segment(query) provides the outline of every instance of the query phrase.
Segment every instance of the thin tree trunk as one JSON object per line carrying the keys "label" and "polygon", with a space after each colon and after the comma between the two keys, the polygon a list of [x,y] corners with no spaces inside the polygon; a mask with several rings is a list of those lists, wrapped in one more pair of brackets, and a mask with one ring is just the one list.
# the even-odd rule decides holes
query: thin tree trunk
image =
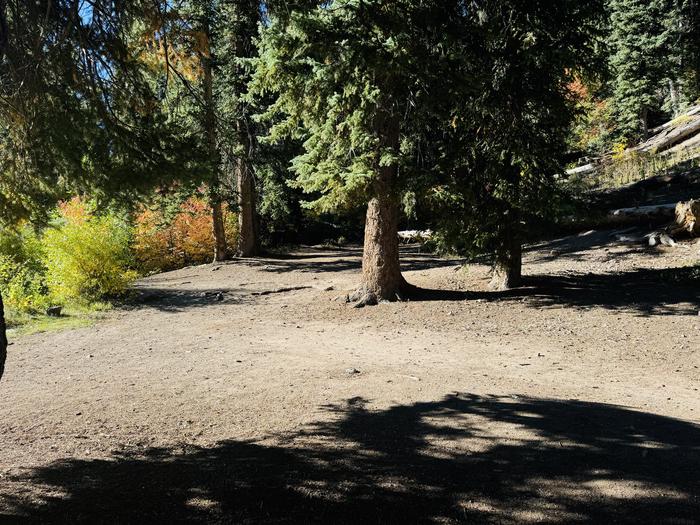
{"label": "thin tree trunk", "polygon": [[222,204],[218,198],[214,196],[210,198],[210,203],[212,218],[212,230],[214,241],[214,248],[213,261],[218,262],[225,261],[228,257],[228,249],[225,231],[224,217],[222,208]]}
{"label": "thin tree trunk", "polygon": [[676,84],[673,79],[668,79],[669,87],[669,92],[671,103],[672,112],[674,117],[678,116],[680,112],[679,94],[677,89]]}
{"label": "thin tree trunk", "polygon": [[227,259],[227,246],[225,228],[223,215],[222,204],[220,201],[214,200],[211,202],[212,216],[212,226],[214,241],[214,262],[219,262]]}
{"label": "thin tree trunk", "polygon": [[503,291],[520,286],[522,278],[522,249],[520,231],[520,215],[519,211],[520,195],[520,171],[514,164],[505,169],[504,175],[509,184],[514,188],[514,193],[506,213],[503,217],[505,223],[499,245],[496,251],[492,272],[492,278],[489,286],[493,290]]}
{"label": "thin tree trunk", "polygon": [[245,159],[241,158],[236,160],[237,180],[238,206],[238,221],[239,225],[238,238],[238,255],[244,257],[252,257],[258,255],[260,248],[258,232],[256,201],[256,192],[254,176]]}
{"label": "thin tree trunk", "polygon": [[210,42],[210,25],[208,15],[203,21],[203,29],[207,40],[203,51],[202,62],[204,77],[204,88],[205,118],[204,125],[206,133],[212,179],[210,183],[209,198],[212,216],[212,229],[214,240],[214,261],[224,261],[227,257],[227,247],[224,222],[219,185],[219,159],[217,143],[216,117],[215,113],[213,91],[213,72]]}
{"label": "thin tree trunk", "polygon": [[643,139],[647,139],[649,135],[648,122],[648,109],[645,107],[643,107],[640,113],[639,119],[642,132]]}
{"label": "thin tree trunk", "polygon": [[4,307],[1,294],[0,297],[0,380],[2,377],[4,372],[4,368],[7,355],[7,349],[8,343],[6,335],[6,327],[4,315]]}

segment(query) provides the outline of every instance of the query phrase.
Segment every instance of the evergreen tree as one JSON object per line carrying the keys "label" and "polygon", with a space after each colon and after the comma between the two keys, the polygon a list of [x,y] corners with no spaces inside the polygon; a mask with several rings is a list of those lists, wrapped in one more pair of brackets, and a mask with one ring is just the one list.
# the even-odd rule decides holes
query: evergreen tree
{"label": "evergreen tree", "polygon": [[504,289],[519,285],[521,277],[521,245],[530,228],[555,209],[555,176],[563,172],[562,159],[566,150],[566,135],[573,118],[574,98],[569,90],[575,76],[583,71],[593,72],[602,68],[598,48],[605,19],[602,1],[582,2],[571,0],[553,3],[544,1],[486,0],[471,4],[475,8],[460,15],[473,40],[474,62],[469,63],[470,70],[460,74],[465,80],[470,73],[477,83],[455,100],[452,133],[442,140],[444,150],[439,162],[446,179],[429,194],[437,215],[443,243],[451,249],[493,253],[495,257],[492,288]]}
{"label": "evergreen tree", "polygon": [[138,189],[151,187],[163,173],[180,171],[183,167],[175,158],[175,152],[187,150],[186,144],[166,141],[165,116],[158,111],[159,102],[145,67],[138,59],[139,50],[131,45],[133,21],[147,16],[151,2],[134,2],[126,6],[110,0],[94,1],[80,9],[81,2],[64,1],[2,2],[2,26],[6,27],[0,72],[0,123],[4,129],[0,145],[0,208],[3,218],[10,222],[14,217],[31,215],[38,219],[49,210],[53,201],[71,191],[100,190],[104,193],[130,195]]}
{"label": "evergreen tree", "polygon": [[613,76],[612,87],[612,101],[619,133],[627,138],[647,137],[650,113],[661,108],[663,101],[662,93],[668,88],[675,95],[677,88],[674,84],[677,65],[672,58],[677,55],[677,36],[679,25],[677,5],[673,0],[611,0],[609,5],[611,21],[611,32],[610,37],[611,53],[610,64]]}
{"label": "evergreen tree", "polygon": [[687,99],[692,103],[700,100],[700,3],[696,0],[678,0],[680,4],[678,10],[679,16],[676,24],[679,34],[678,40],[680,45],[676,46],[682,51],[679,63],[681,71],[680,75],[684,82],[687,93]]}
{"label": "evergreen tree", "polygon": [[306,206],[318,211],[330,211],[350,207],[359,202],[367,202],[362,283],[356,295],[367,302],[383,299],[393,300],[410,289],[400,271],[397,231],[401,192],[432,179],[422,163],[422,147],[429,147],[430,130],[445,127],[449,121],[444,112],[445,101],[449,100],[450,73],[468,54],[458,47],[466,41],[461,36],[465,30],[456,17],[463,10],[462,2],[403,0],[388,2],[376,0],[337,0],[330,2],[299,2],[294,5],[268,5],[270,18],[262,35],[259,59],[253,85],[257,93],[274,92],[278,96],[265,115],[274,122],[270,135],[271,141],[290,136],[304,141],[304,153],[293,160],[292,168],[296,176],[294,183],[310,196]]}
{"label": "evergreen tree", "polygon": [[256,53],[254,42],[260,17],[259,2],[255,0],[239,0],[232,2],[216,0],[184,0],[177,3],[163,2],[161,6],[161,22],[156,35],[157,44],[156,51],[159,67],[157,73],[166,84],[167,100],[174,120],[184,121],[188,139],[201,153],[197,172],[190,175],[191,182],[207,183],[212,213],[215,244],[215,260],[224,260],[227,252],[221,203],[235,198],[239,214],[239,241],[236,250],[240,255],[254,256],[259,250],[255,188],[251,158],[254,146],[252,139],[254,135],[253,124],[249,117],[249,103],[246,97],[246,88],[249,75],[249,61]]}
{"label": "evergreen tree", "polygon": [[203,107],[201,109],[204,117],[203,124],[209,168],[209,199],[212,212],[212,230],[214,241],[214,261],[222,261],[227,259],[228,249],[226,239],[222,202],[220,173],[221,157],[219,151],[219,143],[217,125],[217,106],[214,89],[214,77],[216,64],[212,42],[215,38],[214,27],[217,5],[213,2],[206,0],[202,4],[199,22],[195,25],[201,40],[198,50],[202,66]]}
{"label": "evergreen tree", "polygon": [[239,223],[237,252],[240,256],[249,257],[257,255],[260,249],[260,242],[257,189],[255,178],[254,151],[259,155],[255,141],[257,127],[252,118],[253,110],[253,101],[248,95],[248,86],[252,73],[252,61],[257,55],[256,39],[262,14],[259,0],[238,0],[234,2],[222,2],[221,46],[219,53],[221,64],[220,70],[221,78],[219,94],[219,107],[221,118],[228,127],[225,145],[226,162],[233,168],[236,185],[237,206]]}

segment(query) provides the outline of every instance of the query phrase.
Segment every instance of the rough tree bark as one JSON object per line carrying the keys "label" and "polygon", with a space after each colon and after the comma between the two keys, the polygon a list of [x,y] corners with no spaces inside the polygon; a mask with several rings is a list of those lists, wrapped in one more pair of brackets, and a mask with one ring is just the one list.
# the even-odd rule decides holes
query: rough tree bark
{"label": "rough tree bark", "polygon": [[700,236],[700,199],[683,202],[678,202],[675,208],[675,220],[677,227],[674,232],[675,233],[685,232],[691,236]]}
{"label": "rough tree bark", "polygon": [[203,23],[203,32],[206,38],[205,45],[202,51],[202,59],[204,90],[204,99],[205,109],[204,122],[212,174],[209,193],[209,199],[212,217],[212,232],[214,240],[214,251],[213,258],[214,262],[219,262],[227,259],[227,247],[221,198],[219,194],[219,160],[217,140],[216,119],[213,92],[213,71],[210,44],[210,26],[209,19],[205,16]]}
{"label": "rough tree bark", "polygon": [[214,262],[220,262],[226,260],[227,256],[227,246],[225,229],[222,204],[216,197],[211,197],[210,202],[212,214],[212,228],[214,240],[214,254],[213,258]]}
{"label": "rough tree bark", "polygon": [[254,176],[245,159],[240,158],[236,160],[238,204],[238,222],[239,226],[237,251],[239,256],[244,257],[252,257],[258,255],[260,250],[258,230],[256,202],[257,200]]}
{"label": "rough tree bark", "polygon": [[0,380],[2,377],[4,372],[4,368],[7,355],[7,350],[8,342],[6,336],[6,328],[4,314],[4,307],[1,294],[0,297]]}
{"label": "rough tree bark", "polygon": [[362,268],[362,283],[361,290],[362,294],[372,294],[376,299],[387,300],[401,299],[408,286],[400,271],[398,232],[399,206],[398,200],[391,192],[391,181],[395,167],[382,168],[382,172],[376,184],[376,195],[368,204],[365,229]]}
{"label": "rough tree bark", "polygon": [[[376,180],[373,185],[373,195],[368,204],[365,228],[362,268],[362,284],[351,299],[360,299],[360,305],[375,303],[379,300],[401,300],[411,287],[402,276],[400,268],[398,231],[399,215],[399,199],[394,187],[397,174],[397,165],[379,166]],[[392,125],[384,135],[384,139],[390,147],[398,148],[399,134],[397,125]]]}
{"label": "rough tree bark", "polygon": [[515,233],[507,233],[502,246],[497,252],[493,266],[492,277],[490,284],[492,290],[502,291],[520,286],[522,279],[522,246]]}
{"label": "rough tree bark", "polygon": [[518,208],[520,197],[520,173],[518,167],[510,166],[504,173],[505,178],[514,189],[513,199],[502,219],[507,222],[501,234],[492,270],[492,278],[489,286],[493,290],[502,291],[520,286],[522,279],[522,249],[520,233],[520,214]]}

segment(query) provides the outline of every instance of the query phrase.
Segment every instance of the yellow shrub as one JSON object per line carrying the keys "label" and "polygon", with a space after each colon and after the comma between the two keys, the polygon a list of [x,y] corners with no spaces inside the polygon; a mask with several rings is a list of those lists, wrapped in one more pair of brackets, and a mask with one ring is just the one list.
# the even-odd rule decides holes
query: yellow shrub
{"label": "yellow shrub", "polygon": [[615,143],[612,147],[612,155],[614,160],[619,160],[623,159],[625,155],[626,147],[627,147],[625,143]]}
{"label": "yellow shrub", "polygon": [[130,249],[131,234],[130,227],[126,222],[112,215],[97,216],[90,212],[85,204],[77,198],[60,206],[60,218],[55,227],[46,230],[43,240],[46,257],[47,275],[46,279],[50,294],[56,302],[85,301],[89,302],[122,295],[138,275],[132,268],[132,259]]}
{"label": "yellow shrub", "polygon": [[25,313],[36,313],[45,309],[48,304],[47,292],[45,280],[45,268],[43,264],[43,250],[38,235],[27,225],[18,225],[17,227],[0,231],[0,291],[3,297],[5,305],[9,311]]}

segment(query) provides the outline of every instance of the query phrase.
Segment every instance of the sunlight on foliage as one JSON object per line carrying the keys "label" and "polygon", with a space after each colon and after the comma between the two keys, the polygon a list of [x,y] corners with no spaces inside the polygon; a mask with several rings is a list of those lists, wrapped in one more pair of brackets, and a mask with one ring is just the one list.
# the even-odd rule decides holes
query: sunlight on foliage
{"label": "sunlight on foliage", "polygon": [[40,240],[33,230],[28,226],[24,225],[15,230],[8,229],[0,233],[0,288],[5,304],[9,311],[32,313],[43,310],[48,304],[43,250]]}
{"label": "sunlight on foliage", "polygon": [[127,222],[111,214],[101,216],[92,214],[85,203],[76,198],[59,206],[59,215],[53,227],[47,229],[44,235],[44,248],[46,252],[47,282],[52,299],[58,302],[79,301],[91,301],[123,295],[138,275],[132,268],[133,263],[129,246],[131,235],[131,229]]}
{"label": "sunlight on foliage", "polygon": [[[202,198],[192,197],[184,202],[173,217],[167,217],[162,210],[145,208],[136,216],[133,249],[138,268],[147,273],[171,270],[194,264],[211,262],[214,245],[211,211],[206,201]],[[237,235],[237,215],[231,212],[225,206],[224,211],[227,242],[229,246],[235,246]]]}

